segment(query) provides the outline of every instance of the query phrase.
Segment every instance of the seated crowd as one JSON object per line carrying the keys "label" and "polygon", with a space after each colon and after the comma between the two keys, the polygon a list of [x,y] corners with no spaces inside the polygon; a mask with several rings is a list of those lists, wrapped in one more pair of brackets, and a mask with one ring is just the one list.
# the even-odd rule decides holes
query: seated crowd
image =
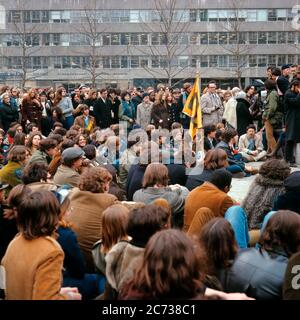
{"label": "seated crowd", "polygon": [[[192,87],[186,82],[182,91],[160,86],[156,91],[152,87],[144,91],[140,88],[124,92],[102,89],[98,92],[83,86],[69,97],[64,88],[47,92],[31,89],[22,96],[12,96],[8,87],[3,91],[0,100],[0,259],[0,291],[2,299],[20,300],[161,299],[243,300],[300,299],[300,295],[291,286],[291,266],[300,260],[300,171],[290,171],[296,163],[291,149],[298,140],[295,128],[283,131],[283,124],[293,120],[287,107],[300,104],[300,80],[294,80],[285,96],[287,115],[279,110],[280,99],[276,90],[276,80],[266,80],[267,97],[261,120],[257,115],[258,100],[254,90],[234,88],[231,92],[216,92],[216,82],[210,81],[201,99],[204,130],[204,149],[197,150],[197,138],[193,139],[185,133],[189,119],[181,112]],[[255,175],[245,199],[240,203],[229,194],[233,179],[247,177]],[[266,161],[257,169],[248,162]],[[276,76],[279,71],[275,67],[271,73]]]}

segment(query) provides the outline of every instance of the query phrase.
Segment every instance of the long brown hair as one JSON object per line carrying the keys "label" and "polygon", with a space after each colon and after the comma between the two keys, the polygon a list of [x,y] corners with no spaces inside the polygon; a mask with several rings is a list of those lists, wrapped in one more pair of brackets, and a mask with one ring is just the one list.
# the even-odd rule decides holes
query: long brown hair
{"label": "long brown hair", "polygon": [[216,149],[210,150],[206,153],[204,160],[204,168],[208,170],[214,170],[226,167],[228,166],[227,155],[227,154],[223,149],[217,148]]}
{"label": "long brown hair", "polygon": [[282,249],[289,257],[300,250],[300,215],[292,211],[286,210],[278,210],[270,219],[261,235],[259,242],[261,248],[270,251],[278,249]]}
{"label": "long brown hair", "polygon": [[128,285],[123,288],[124,294],[128,292],[129,296],[133,292],[141,297],[147,297],[150,299],[188,299],[197,297],[202,292],[202,285],[199,258],[196,243],[181,231],[174,229],[170,229],[157,232],[151,237],[145,248],[143,263],[137,271],[133,279]]}
{"label": "long brown hair", "polygon": [[58,105],[62,99],[63,98],[62,93],[63,89],[64,90],[66,89],[63,87],[59,87],[56,91],[54,100],[53,104],[54,106],[58,106]]}
{"label": "long brown hair", "polygon": [[128,219],[129,210],[125,206],[118,204],[111,206],[104,211],[102,217],[102,253],[106,253],[110,250],[113,245],[117,243],[121,240],[127,237],[127,233]]}
{"label": "long brown hair", "polygon": [[34,192],[30,194],[25,198],[17,208],[18,212],[17,217],[17,225],[19,230],[22,234],[26,240],[30,240],[35,239],[41,237],[49,236],[53,236],[55,231],[58,227],[60,211],[60,207],[59,203],[54,194],[49,191],[43,191],[41,192]]}
{"label": "long brown hair", "polygon": [[168,186],[168,179],[169,181],[168,171],[167,167],[165,165],[158,163],[152,163],[147,166],[144,176],[143,181],[143,188],[152,187],[156,184],[160,184],[163,186]]}
{"label": "long brown hair", "polygon": [[236,255],[238,250],[238,246],[235,237],[234,232],[229,222],[223,218],[214,218],[204,225],[201,230],[199,239],[202,250],[205,252],[205,257],[207,262],[206,265],[209,270],[206,270],[207,273],[213,275],[217,272],[218,269],[228,268],[231,264]]}

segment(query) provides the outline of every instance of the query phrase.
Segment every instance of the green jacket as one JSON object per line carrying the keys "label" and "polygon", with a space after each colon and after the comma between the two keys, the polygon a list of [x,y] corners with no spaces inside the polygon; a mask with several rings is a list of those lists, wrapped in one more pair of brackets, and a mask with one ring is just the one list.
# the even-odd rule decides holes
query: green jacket
{"label": "green jacket", "polygon": [[0,171],[0,181],[4,184],[9,184],[10,188],[6,189],[8,193],[13,187],[23,182],[21,180],[23,167],[20,163],[16,162],[8,161],[7,165],[4,166]]}
{"label": "green jacket", "polygon": [[272,90],[272,91],[268,93],[265,104],[265,109],[263,115],[263,119],[268,120],[270,123],[274,128],[281,128],[282,126],[283,119],[283,115],[282,113],[278,111],[279,103],[279,98],[278,94],[276,90]]}
{"label": "green jacket", "polygon": [[31,157],[29,161],[29,164],[36,163],[45,163],[43,164],[48,165],[51,161],[51,159],[48,155],[48,154],[42,151],[38,150],[36,150]]}

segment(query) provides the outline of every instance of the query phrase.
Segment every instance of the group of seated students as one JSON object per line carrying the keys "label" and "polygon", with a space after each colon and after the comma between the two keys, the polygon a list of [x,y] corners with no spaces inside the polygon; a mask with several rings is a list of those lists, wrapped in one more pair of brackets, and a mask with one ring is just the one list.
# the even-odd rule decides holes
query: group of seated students
{"label": "group of seated students", "polygon": [[[300,172],[293,172],[284,160],[272,159],[263,163],[254,179],[244,200],[239,204],[229,194],[233,176],[239,172],[244,176],[256,173],[245,161],[259,160],[265,156],[253,128],[249,127],[245,136],[239,138],[239,153],[235,154],[233,147],[236,143],[236,130],[229,128],[223,129],[220,142],[214,143],[210,132],[206,134],[209,143],[214,144],[196,164],[165,162],[160,139],[156,142],[130,141],[125,147],[120,128],[115,125],[110,129],[114,134],[98,129],[87,136],[76,126],[67,131],[58,125],[47,138],[35,130],[29,134],[29,141],[18,142],[18,132],[3,153],[3,166],[0,170],[0,247],[1,273],[6,275],[1,298],[16,300],[63,299],[77,300],[82,299],[258,299],[288,299],[299,298],[299,294],[291,287],[291,265],[300,259],[300,208],[298,199],[300,194]],[[172,125],[176,133],[168,146],[173,156],[177,152],[174,140],[182,136],[181,127]],[[154,156],[155,161],[149,161],[149,155]],[[150,126],[149,131],[153,133],[156,129]]]}

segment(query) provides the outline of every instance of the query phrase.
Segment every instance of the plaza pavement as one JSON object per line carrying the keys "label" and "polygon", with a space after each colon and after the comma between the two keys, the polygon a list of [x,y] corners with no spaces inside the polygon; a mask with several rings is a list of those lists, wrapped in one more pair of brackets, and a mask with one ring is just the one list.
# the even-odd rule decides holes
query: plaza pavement
{"label": "plaza pavement", "polygon": [[[230,196],[238,202],[240,203],[245,197],[248,191],[250,186],[256,175],[248,177],[240,178],[242,179],[236,178],[232,179],[232,187],[229,193]],[[263,163],[264,162],[250,162],[248,164],[255,168],[259,168]],[[292,172],[300,170],[300,166],[298,164],[298,168],[291,168]]]}

